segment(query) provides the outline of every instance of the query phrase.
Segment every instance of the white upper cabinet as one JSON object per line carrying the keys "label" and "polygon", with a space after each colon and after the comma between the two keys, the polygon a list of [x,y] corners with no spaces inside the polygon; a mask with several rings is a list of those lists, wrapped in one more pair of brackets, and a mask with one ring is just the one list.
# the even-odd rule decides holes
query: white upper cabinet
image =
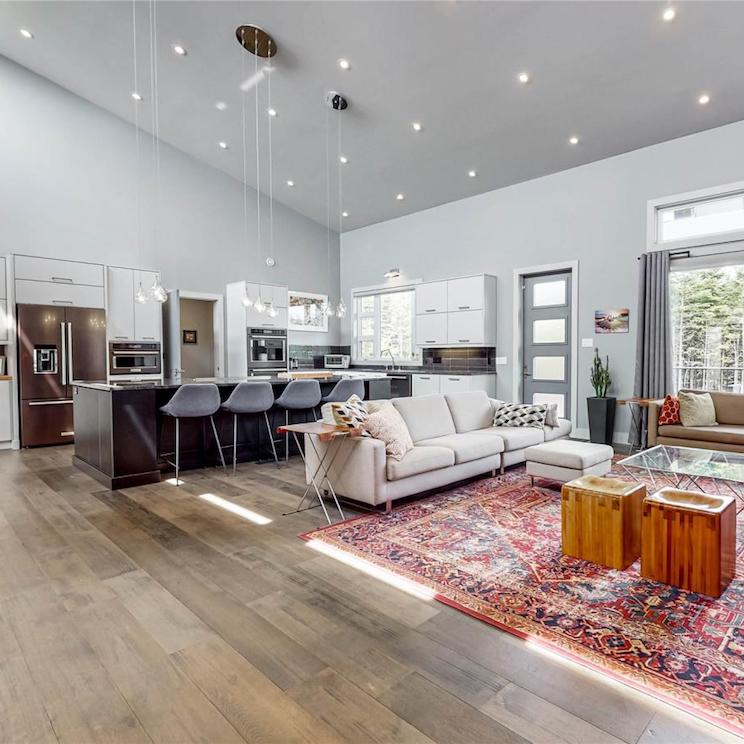
{"label": "white upper cabinet", "polygon": [[0,257],[0,299],[7,299],[7,285],[6,262],[5,258]]}
{"label": "white upper cabinet", "polygon": [[102,287],[104,283],[104,269],[103,265],[38,257],[15,255],[15,280],[30,280],[63,284],[85,285]]}
{"label": "white upper cabinet", "polygon": [[277,308],[288,308],[288,288],[285,286],[280,286],[276,285],[272,287],[272,294],[274,306]]}
{"label": "white upper cabinet", "polygon": [[447,345],[447,320],[448,316],[445,312],[429,315],[416,315],[415,333],[416,343],[419,346]]}
{"label": "white upper cabinet", "polygon": [[108,338],[115,341],[122,340],[134,340],[134,295],[136,290],[134,284],[134,272],[130,269],[115,267],[107,267],[107,312],[106,317]]}
{"label": "white upper cabinet", "polygon": [[415,290],[416,308],[416,314],[427,314],[442,313],[447,311],[447,305],[448,281],[439,281],[437,282],[430,282],[417,285]]}
{"label": "white upper cabinet", "polygon": [[447,308],[449,312],[453,312],[467,310],[479,310],[484,308],[485,294],[484,275],[477,276],[467,277],[449,280],[447,283]]}
{"label": "white upper cabinet", "polygon": [[447,314],[447,345],[454,345],[465,344],[476,345],[485,345],[485,330],[484,313],[481,309],[472,311],[460,311]]}
{"label": "white upper cabinet", "polygon": [[7,310],[6,270],[6,263],[4,258],[0,257],[0,344],[7,343],[9,334]]}
{"label": "white upper cabinet", "polygon": [[[162,304],[149,299],[145,304],[134,301],[134,295],[132,295],[134,306],[134,341],[160,342],[162,338]],[[158,276],[157,272],[143,271],[134,271],[134,285],[138,288],[140,281],[145,291],[149,291]]]}
{"label": "white upper cabinet", "polygon": [[288,290],[286,286],[246,283],[246,288],[249,298],[255,302],[259,295],[264,305],[271,303],[278,315],[271,317],[265,311],[260,313],[252,306],[246,309],[246,326],[250,328],[269,328],[286,329],[288,325]]}

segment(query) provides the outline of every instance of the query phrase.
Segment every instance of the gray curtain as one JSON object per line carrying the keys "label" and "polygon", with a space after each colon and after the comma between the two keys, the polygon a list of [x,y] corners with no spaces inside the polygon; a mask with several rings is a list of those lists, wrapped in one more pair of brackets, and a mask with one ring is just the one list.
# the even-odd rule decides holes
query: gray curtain
{"label": "gray curtain", "polygon": [[[671,325],[670,318],[669,288],[670,254],[665,251],[658,251],[642,255],[639,260],[638,307],[636,318],[637,341],[634,392],[635,396],[650,397],[663,397],[671,391],[672,381]],[[630,444],[637,446],[641,445],[642,434],[635,420],[631,423]],[[643,414],[644,422],[648,411],[644,410]]]}

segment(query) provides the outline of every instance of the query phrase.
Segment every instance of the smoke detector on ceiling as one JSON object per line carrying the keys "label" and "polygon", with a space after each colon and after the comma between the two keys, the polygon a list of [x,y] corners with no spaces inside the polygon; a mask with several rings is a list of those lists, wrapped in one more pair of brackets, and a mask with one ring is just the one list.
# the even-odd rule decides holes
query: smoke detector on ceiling
{"label": "smoke detector on ceiling", "polygon": [[348,100],[343,95],[336,91],[327,91],[325,98],[325,102],[328,107],[334,110],[340,111],[345,110],[348,106]]}

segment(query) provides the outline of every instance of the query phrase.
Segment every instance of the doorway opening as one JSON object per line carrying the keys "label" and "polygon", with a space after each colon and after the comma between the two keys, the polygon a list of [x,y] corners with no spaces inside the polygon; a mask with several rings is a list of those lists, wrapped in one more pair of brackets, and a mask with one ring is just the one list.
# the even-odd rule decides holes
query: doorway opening
{"label": "doorway opening", "polygon": [[556,404],[558,417],[570,419],[576,425],[577,397],[577,263],[566,264],[515,270],[515,317],[519,318],[514,337],[515,352],[514,399],[525,403],[536,404]]}
{"label": "doorway opening", "polygon": [[164,308],[164,352],[167,378],[206,379],[221,377],[224,369],[224,335],[223,296],[177,290],[169,291],[169,299]]}

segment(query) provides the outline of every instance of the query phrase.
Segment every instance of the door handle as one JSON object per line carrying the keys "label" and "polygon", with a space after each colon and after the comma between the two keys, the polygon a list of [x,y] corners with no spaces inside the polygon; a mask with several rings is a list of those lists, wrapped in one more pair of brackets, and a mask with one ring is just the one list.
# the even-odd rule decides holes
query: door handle
{"label": "door handle", "polygon": [[65,322],[60,322],[61,348],[61,385],[67,385],[67,343],[65,326]]}
{"label": "door handle", "polygon": [[67,321],[67,329],[68,337],[67,341],[68,351],[68,382],[71,384],[73,380],[73,349],[72,326],[72,322]]}

